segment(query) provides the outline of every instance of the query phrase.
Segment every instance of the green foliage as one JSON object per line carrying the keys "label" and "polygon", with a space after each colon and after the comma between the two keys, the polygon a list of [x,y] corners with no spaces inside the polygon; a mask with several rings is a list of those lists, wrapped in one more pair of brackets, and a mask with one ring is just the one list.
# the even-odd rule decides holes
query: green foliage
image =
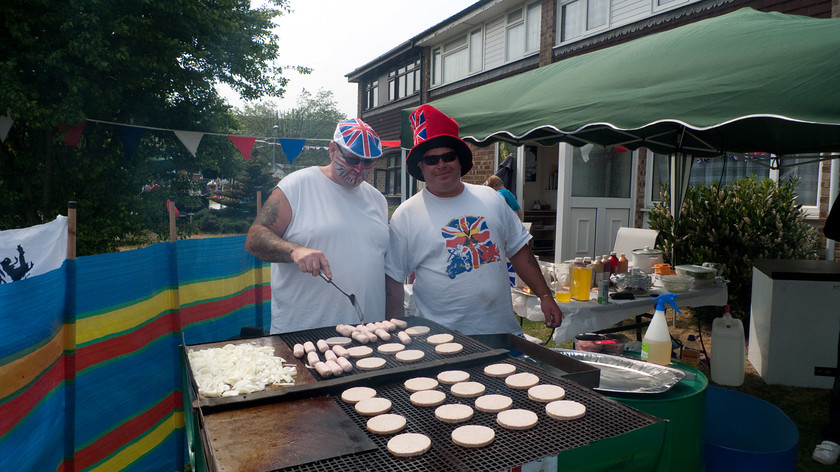
{"label": "green foliage", "polygon": [[234,209],[227,208],[220,210],[203,209],[194,216],[193,221],[199,231],[203,233],[212,234],[246,234],[255,215],[244,214]]}
{"label": "green foliage", "polygon": [[[660,239],[665,258],[673,263],[675,254],[677,264],[699,264],[703,262],[718,262],[727,265],[724,275],[729,281],[729,302],[733,316],[747,321],[750,312],[751,282],[753,261],[757,259],[815,259],[818,237],[816,229],[806,223],[795,193],[796,180],[787,181],[778,186],[770,179],[759,180],[754,177],[749,177],[723,187],[701,185],[688,187],[676,229],[670,213],[668,187],[660,202],[649,212],[650,227],[661,231]],[[704,323],[710,321],[713,313],[719,314],[720,308],[696,311]]]}
{"label": "green foliage", "polygon": [[[325,146],[332,138],[337,123],[347,117],[339,111],[333,92],[321,90],[314,96],[305,89],[298,99],[296,107],[287,111],[280,111],[271,103],[259,103],[246,105],[243,110],[237,110],[237,118],[247,134],[275,137],[319,139],[323,141],[307,143],[316,146]],[[321,149],[304,149],[294,161],[290,170],[317,165],[326,165],[329,161],[328,151]],[[270,163],[274,161],[278,166],[289,162],[279,146],[263,146],[255,149],[254,155],[256,159]],[[277,130],[272,129],[276,124]]]}
{"label": "green foliage", "polygon": [[[15,120],[7,139],[0,147],[0,223],[0,229],[34,225],[65,213],[68,200],[78,201],[78,255],[111,251],[131,239],[154,233],[167,223],[156,202],[144,202],[150,196],[139,194],[145,184],[160,184],[188,207],[190,194],[181,192],[176,176],[177,171],[210,171],[233,176],[243,168],[243,158],[225,136],[206,135],[194,157],[170,131],[146,130],[134,155],[127,158],[117,126],[88,121],[78,148],[65,147],[59,125],[77,123],[87,119],[160,128],[235,134],[238,124],[214,88],[217,83],[227,83],[245,99],[283,95],[283,68],[273,65],[278,58],[273,19],[288,11],[287,0],[270,0],[260,9],[251,10],[249,1],[150,0],[141,2],[104,2],[97,0],[62,2],[34,0],[25,2],[5,2],[0,8],[0,42],[8,46],[0,59],[0,111]],[[154,214],[143,214],[147,207],[155,209]]]}

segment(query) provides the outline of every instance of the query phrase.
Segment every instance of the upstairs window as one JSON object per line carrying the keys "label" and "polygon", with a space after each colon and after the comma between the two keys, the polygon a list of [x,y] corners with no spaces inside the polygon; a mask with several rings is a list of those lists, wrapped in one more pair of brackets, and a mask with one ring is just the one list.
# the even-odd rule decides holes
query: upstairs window
{"label": "upstairs window", "polygon": [[378,80],[374,80],[365,83],[365,109],[370,109],[375,108],[379,106],[379,102],[378,97],[379,91]]}
{"label": "upstairs window", "polygon": [[465,34],[456,37],[433,49],[431,55],[431,80],[433,86],[449,83],[465,78],[469,75],[483,70],[484,38],[483,28],[476,28]]}
{"label": "upstairs window", "polygon": [[559,43],[569,42],[580,38],[594,31],[602,29],[608,26],[609,4],[609,0],[576,0],[566,3],[558,4],[559,14],[557,15],[558,19]]}
{"label": "upstairs window", "polygon": [[534,3],[525,8],[521,8],[508,13],[506,22],[505,43],[505,61],[512,61],[517,60],[528,54],[535,52],[539,49],[540,26],[541,16],[541,3]]}
{"label": "upstairs window", "polygon": [[388,100],[389,102],[401,99],[420,91],[420,82],[421,78],[420,71],[420,59],[390,72],[388,76]]}

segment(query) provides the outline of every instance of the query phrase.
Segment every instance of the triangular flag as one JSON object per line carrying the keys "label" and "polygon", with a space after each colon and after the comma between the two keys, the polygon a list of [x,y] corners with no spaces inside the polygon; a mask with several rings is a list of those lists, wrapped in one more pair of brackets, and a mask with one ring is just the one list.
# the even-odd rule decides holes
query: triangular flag
{"label": "triangular flag", "polygon": [[88,120],[84,120],[68,128],[65,123],[58,126],[60,131],[66,132],[64,140],[65,145],[73,148],[77,147],[79,143],[85,126]]}
{"label": "triangular flag", "polygon": [[143,133],[145,129],[139,127],[124,125],[116,125],[118,133],[124,145],[124,151],[127,159],[131,159],[136,151]]}
{"label": "triangular flag", "polygon": [[204,133],[200,132],[196,132],[179,130],[172,130],[176,135],[193,156],[194,157],[196,156],[196,152]]}
{"label": "triangular flag", "polygon": [[5,142],[9,132],[13,124],[13,120],[11,117],[8,111],[6,116],[0,116],[0,141]]}
{"label": "triangular flag", "polygon": [[250,154],[253,147],[256,141],[257,137],[237,136],[227,136],[240,152],[246,160],[253,160]]}
{"label": "triangular flag", "polygon": [[280,138],[279,142],[289,162],[292,163],[295,158],[300,154],[303,148],[306,141],[305,139],[292,139]]}

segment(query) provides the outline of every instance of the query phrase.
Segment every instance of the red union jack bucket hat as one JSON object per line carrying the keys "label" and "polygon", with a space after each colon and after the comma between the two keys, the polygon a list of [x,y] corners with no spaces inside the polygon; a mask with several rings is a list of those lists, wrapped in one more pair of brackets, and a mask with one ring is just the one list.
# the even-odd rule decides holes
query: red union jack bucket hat
{"label": "red union jack bucket hat", "polygon": [[375,159],[381,157],[383,151],[380,139],[376,132],[368,125],[358,118],[353,118],[339,122],[334,133],[334,141],[343,149],[350,152],[355,155],[367,159]]}
{"label": "red union jack bucket hat", "polygon": [[471,170],[473,163],[472,153],[468,145],[459,138],[459,127],[456,121],[430,105],[421,105],[408,116],[413,137],[413,146],[406,158],[406,171],[417,180],[424,181],[422,173],[418,165],[426,151],[439,147],[450,147],[458,154],[462,176]]}

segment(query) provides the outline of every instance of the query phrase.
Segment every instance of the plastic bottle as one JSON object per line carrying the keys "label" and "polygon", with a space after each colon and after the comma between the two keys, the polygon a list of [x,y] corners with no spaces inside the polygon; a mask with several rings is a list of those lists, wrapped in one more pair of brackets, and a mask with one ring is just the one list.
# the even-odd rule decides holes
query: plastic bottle
{"label": "plastic bottle", "polygon": [[572,275],[571,298],[575,300],[584,301],[588,301],[590,296],[592,273],[592,269],[591,265],[585,265],[582,258],[576,258],[572,270]]}
{"label": "plastic bottle", "polygon": [[712,326],[712,339],[711,374],[712,380],[719,385],[739,386],[743,383],[745,374],[745,342],[743,326],[741,320],[733,318],[727,304],[723,316],[714,320]]}
{"label": "plastic bottle", "polygon": [[617,272],[619,261],[618,257],[617,257],[615,252],[611,252],[609,257],[610,265],[610,275],[614,274],[618,273]]}
{"label": "plastic bottle", "polygon": [[599,286],[600,281],[604,279],[603,272],[603,264],[602,259],[596,256],[593,262],[593,286]]}
{"label": "plastic bottle", "polygon": [[682,349],[681,354],[681,361],[684,363],[696,368],[699,366],[702,355],[701,351],[695,336],[691,334],[689,334],[687,340]]}
{"label": "plastic bottle", "polygon": [[629,262],[624,253],[621,253],[618,260],[618,266],[617,273],[619,274],[623,274],[628,272],[629,266]]}
{"label": "plastic bottle", "polygon": [[590,288],[594,287],[594,278],[595,280],[594,273],[594,268],[592,260],[592,258],[588,256],[587,256],[583,258],[584,267],[585,266],[589,266],[591,270],[591,273]]}
{"label": "plastic bottle", "polygon": [[680,314],[675,301],[677,294],[672,293],[666,293],[655,298],[656,304],[655,312],[642,340],[642,347],[641,358],[650,362],[666,366],[670,364],[672,345],[670,334],[665,316],[665,305],[669,304]]}

